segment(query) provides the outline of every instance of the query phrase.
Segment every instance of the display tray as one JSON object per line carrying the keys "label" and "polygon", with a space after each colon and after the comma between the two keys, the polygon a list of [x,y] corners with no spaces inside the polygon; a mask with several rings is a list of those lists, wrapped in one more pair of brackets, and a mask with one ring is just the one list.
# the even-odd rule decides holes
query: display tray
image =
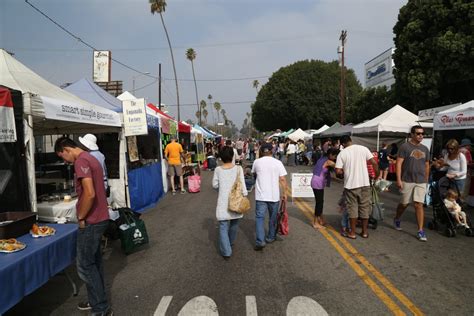
{"label": "display tray", "polygon": [[13,238],[9,239],[0,239],[0,253],[11,253],[20,251],[26,248],[26,244],[20,242]]}
{"label": "display tray", "polygon": [[37,214],[32,212],[7,212],[3,213],[0,213],[0,222],[4,223],[0,226],[0,239],[4,239],[15,238],[23,235],[28,233],[32,226],[37,220]]}
{"label": "display tray", "polygon": [[39,226],[35,224],[34,224],[32,229],[30,231],[31,236],[35,238],[38,238],[51,236],[55,234],[56,232],[57,231],[53,228],[48,226]]}

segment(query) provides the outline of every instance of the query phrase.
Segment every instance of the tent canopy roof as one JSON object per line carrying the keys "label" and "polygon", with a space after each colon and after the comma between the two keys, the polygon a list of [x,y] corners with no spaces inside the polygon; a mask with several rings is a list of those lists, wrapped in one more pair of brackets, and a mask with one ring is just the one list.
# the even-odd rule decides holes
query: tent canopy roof
{"label": "tent canopy roof", "polygon": [[288,135],[288,139],[289,138],[294,141],[303,140],[308,139],[312,137],[311,135],[303,131],[302,129],[298,128],[297,130],[292,133]]}
{"label": "tent canopy roof", "polygon": [[354,135],[368,133],[376,133],[385,132],[395,134],[405,134],[409,133],[411,127],[420,124],[419,120],[417,115],[405,109],[399,105],[395,105],[395,106],[385,112],[374,118],[368,121],[359,124],[354,126],[352,132]]}
{"label": "tent canopy roof", "polygon": [[[44,79],[17,60],[4,50],[0,48],[0,84],[22,92],[24,96],[24,112],[33,116],[34,133],[38,135],[42,134],[71,133],[82,132],[86,131],[93,132],[99,132],[105,130],[116,130],[116,128],[121,126],[119,115],[112,111],[93,104],[82,99],[69,92],[62,89]],[[96,119],[91,119],[91,115],[82,115],[81,110],[86,110],[89,114],[93,112],[106,116],[102,120]],[[70,111],[62,111],[65,108]],[[73,110],[78,113],[72,113]]]}
{"label": "tent canopy roof", "polygon": [[87,101],[97,105],[114,111],[120,113],[122,112],[122,102],[97,85],[89,79],[83,78],[73,83],[65,88],[63,89]]}

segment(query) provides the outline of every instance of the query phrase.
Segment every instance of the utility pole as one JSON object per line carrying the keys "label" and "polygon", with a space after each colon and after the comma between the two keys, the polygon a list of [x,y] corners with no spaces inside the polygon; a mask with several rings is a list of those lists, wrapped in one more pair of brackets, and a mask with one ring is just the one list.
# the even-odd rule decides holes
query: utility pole
{"label": "utility pole", "polygon": [[339,40],[341,41],[341,45],[338,49],[338,54],[340,54],[341,77],[340,88],[340,121],[341,125],[344,125],[344,110],[345,88],[345,78],[344,57],[344,47],[346,40],[347,34],[347,30],[342,30],[341,33]]}
{"label": "utility pole", "polygon": [[161,96],[161,63],[159,63],[159,68],[158,83],[159,81],[158,88],[158,105],[159,105],[158,107],[161,112],[161,105],[162,101]]}

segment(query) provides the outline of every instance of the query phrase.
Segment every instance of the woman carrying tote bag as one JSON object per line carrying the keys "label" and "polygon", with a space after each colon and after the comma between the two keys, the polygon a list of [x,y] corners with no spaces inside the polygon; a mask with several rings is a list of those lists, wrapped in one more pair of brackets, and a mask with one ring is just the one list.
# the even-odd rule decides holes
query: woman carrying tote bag
{"label": "woman carrying tote bag", "polygon": [[214,174],[212,182],[213,188],[218,189],[218,197],[216,209],[216,216],[219,223],[219,245],[220,253],[225,260],[229,260],[232,253],[232,246],[236,238],[238,228],[239,220],[243,215],[235,212],[229,211],[229,196],[237,176],[242,183],[241,187],[243,196],[247,196],[247,192],[242,167],[236,165],[232,163],[232,160],[234,153],[232,148],[225,146],[220,153],[220,157],[223,163],[223,165],[216,168]]}

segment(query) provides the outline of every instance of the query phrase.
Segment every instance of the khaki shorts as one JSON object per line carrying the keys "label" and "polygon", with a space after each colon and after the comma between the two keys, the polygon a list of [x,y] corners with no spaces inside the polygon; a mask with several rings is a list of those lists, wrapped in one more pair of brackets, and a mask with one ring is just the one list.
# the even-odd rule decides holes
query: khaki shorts
{"label": "khaki shorts", "polygon": [[426,189],[427,184],[425,183],[414,183],[402,182],[403,186],[403,189],[399,191],[401,192],[400,204],[407,205],[412,202],[415,202],[424,203],[425,199]]}
{"label": "khaki shorts", "polygon": [[357,218],[359,217],[363,219],[368,219],[370,215],[371,209],[371,197],[370,186],[358,188],[352,189],[345,189],[346,195],[346,202],[349,218]]}
{"label": "khaki shorts", "polygon": [[168,168],[168,173],[170,177],[174,177],[175,175],[177,176],[181,176],[182,174],[182,166],[180,165],[169,165]]}

